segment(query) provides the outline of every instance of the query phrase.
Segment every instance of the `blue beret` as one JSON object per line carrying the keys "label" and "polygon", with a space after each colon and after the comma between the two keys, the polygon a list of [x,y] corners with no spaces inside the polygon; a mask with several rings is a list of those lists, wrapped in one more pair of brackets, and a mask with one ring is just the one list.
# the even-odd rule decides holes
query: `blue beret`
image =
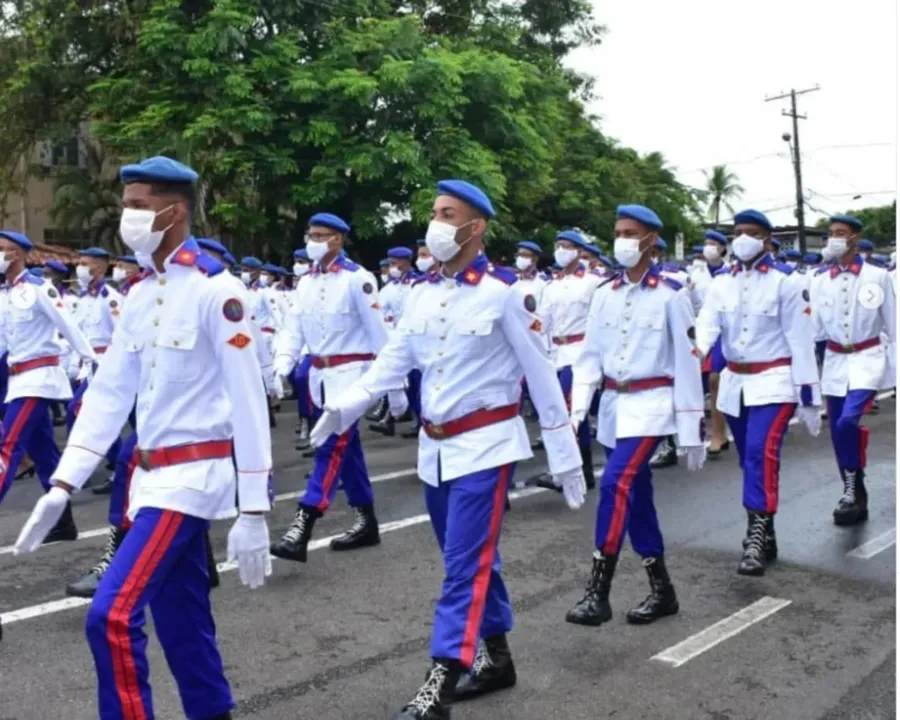
{"label": "blue beret", "polygon": [[490,200],[483,190],[465,181],[452,179],[438,182],[437,189],[439,195],[449,195],[462,201],[480,212],[489,218],[494,218],[496,214]]}
{"label": "blue beret", "polygon": [[294,259],[297,260],[309,261],[309,258],[306,249],[301,248],[294,251],[293,256]]}
{"label": "blue beret", "polygon": [[692,253],[697,254],[702,254],[704,245],[695,245],[693,246],[692,247]]}
{"label": "blue beret", "polygon": [[120,171],[120,180],[126,184],[138,182],[179,183],[193,184],[197,181],[198,175],[195,171],[180,162],[164,156],[158,156],[144,159],[140,163],[123,166]]}
{"label": "blue beret", "polygon": [[874,248],[873,244],[870,240],[866,239],[861,239],[858,244],[858,248],[862,250],[871,252]]}
{"label": "blue beret", "polygon": [[43,277],[44,268],[40,266],[29,268],[29,272],[33,275],[37,277]]}
{"label": "blue beret", "polygon": [[787,259],[794,260],[801,260],[803,256],[799,250],[791,248],[791,249],[786,250],[784,254]]}
{"label": "blue beret", "polygon": [[594,245],[588,244],[585,249],[590,253],[599,259],[601,253],[600,249]]}
{"label": "blue beret", "polygon": [[417,239],[416,243],[418,247],[425,247],[427,242],[423,239]]}
{"label": "blue beret", "polygon": [[387,250],[387,258],[404,259],[408,260],[413,257],[413,253],[411,249],[404,247],[395,247]]}
{"label": "blue beret", "polygon": [[734,224],[752,224],[763,228],[770,232],[773,228],[768,218],[761,212],[751,209],[738,212],[734,217]]}
{"label": "blue beret", "polygon": [[59,273],[64,274],[68,273],[68,269],[66,265],[60,261],[54,259],[50,259],[44,263],[44,267],[52,270]]}
{"label": "blue beret", "polygon": [[320,226],[329,228],[337,231],[343,234],[348,234],[351,230],[350,226],[341,218],[331,213],[317,213],[310,218],[308,222],[308,226]]}
{"label": "blue beret", "polygon": [[13,242],[26,250],[33,250],[33,245],[29,239],[24,235],[16,232],[0,230],[0,237],[3,237]]}
{"label": "blue beret", "polygon": [[121,262],[138,265],[136,258],[133,256],[127,255],[123,255],[116,258],[116,262]]}
{"label": "blue beret", "polygon": [[266,263],[261,265],[261,271],[272,274],[278,274],[279,270],[278,267],[271,263]]}
{"label": "blue beret", "polygon": [[723,245],[727,245],[727,239],[725,235],[719,232],[713,230],[709,230],[705,232],[704,237],[705,240],[711,240],[719,243]]}
{"label": "blue beret", "polygon": [[558,233],[556,237],[557,240],[565,240],[571,242],[580,248],[587,249],[588,243],[582,235],[576,231],[572,230],[566,230]]}
{"label": "blue beret", "polygon": [[280,275],[285,276],[293,274],[285,268],[281,266],[277,266],[278,272],[279,270]]}
{"label": "blue beret", "polygon": [[384,267],[389,267],[389,262],[387,258],[383,259],[379,262],[379,266],[383,268]]}
{"label": "blue beret", "polygon": [[667,250],[667,243],[662,237],[658,237],[655,243],[655,248],[662,250]]}
{"label": "blue beret", "polygon": [[809,264],[817,264],[822,262],[822,257],[821,253],[811,252],[803,256],[803,262]]}
{"label": "blue beret", "polygon": [[249,256],[242,258],[240,265],[244,267],[250,269],[257,270],[262,268],[262,262],[258,258]]}
{"label": "blue beret", "polygon": [[78,251],[81,257],[90,257],[104,259],[110,259],[110,253],[105,249],[97,247],[93,247]]}
{"label": "blue beret", "polygon": [[520,241],[517,245],[518,248],[527,250],[534,253],[539,255],[543,252],[540,246],[536,242],[528,240]]}
{"label": "blue beret", "polygon": [[230,252],[226,252],[223,256],[223,260],[230,265],[236,265],[237,263],[235,258]]}
{"label": "blue beret", "polygon": [[845,224],[857,231],[861,231],[863,227],[863,223],[857,218],[848,214],[837,214],[829,217],[829,223],[838,223]]}
{"label": "blue beret", "polygon": [[219,242],[213,239],[207,238],[198,238],[197,241],[199,247],[205,250],[215,252],[224,255],[228,250]]}
{"label": "blue beret", "polygon": [[618,206],[616,211],[618,219],[631,219],[640,223],[653,230],[659,230],[664,226],[658,215],[653,210],[641,205],[629,204]]}
{"label": "blue beret", "polygon": [[614,262],[609,258],[605,256],[601,255],[599,258],[600,262],[604,265],[611,268],[614,266]]}

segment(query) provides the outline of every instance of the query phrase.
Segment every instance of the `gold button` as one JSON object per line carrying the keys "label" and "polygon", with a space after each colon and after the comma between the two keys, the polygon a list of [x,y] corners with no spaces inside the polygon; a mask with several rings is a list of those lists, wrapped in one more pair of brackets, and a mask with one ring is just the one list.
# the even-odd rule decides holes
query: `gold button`
{"label": "gold button", "polygon": [[742,328],[743,332],[748,332],[748,328],[746,327]]}
{"label": "gold button", "polygon": [[156,363],[154,359],[151,363],[151,368],[155,368],[156,367]]}
{"label": "gold button", "polygon": [[444,356],[444,352],[443,351],[439,351],[438,354],[441,358],[442,357]]}
{"label": "gold button", "polygon": [[158,305],[162,305],[164,301],[162,297],[157,297],[156,301]]}
{"label": "gold button", "polygon": [[152,346],[155,347],[157,347],[157,341],[155,340],[152,341]]}
{"label": "gold button", "polygon": [[443,341],[444,340],[446,339],[446,335],[441,335],[439,339]]}
{"label": "gold button", "polygon": [[447,302],[445,301],[440,304],[441,307],[445,307],[447,306]]}
{"label": "gold button", "polygon": [[159,318],[154,318],[153,321],[154,326],[158,326],[160,322]]}
{"label": "gold button", "polygon": [[165,278],[160,277],[158,280],[159,285],[163,286],[166,285],[166,281],[167,282]]}
{"label": "gold button", "polygon": [[178,340],[174,340],[173,343],[174,346],[177,347],[179,346],[179,342]]}
{"label": "gold button", "polygon": [[438,373],[442,373],[443,372],[443,368],[439,367],[438,366],[437,371]]}
{"label": "gold button", "polygon": [[622,332],[623,335],[627,334],[627,329],[623,329]]}
{"label": "gold button", "polygon": [[154,388],[154,387],[151,383],[149,386],[149,390],[153,390]]}

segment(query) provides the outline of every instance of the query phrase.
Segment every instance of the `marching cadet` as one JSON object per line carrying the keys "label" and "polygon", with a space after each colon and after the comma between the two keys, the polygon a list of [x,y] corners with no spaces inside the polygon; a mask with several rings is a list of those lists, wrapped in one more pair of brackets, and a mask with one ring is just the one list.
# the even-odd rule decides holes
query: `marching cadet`
{"label": "marching cadet", "polygon": [[797,271],[802,271],[803,254],[798,249],[790,248],[784,252],[785,264]]}
{"label": "marching cadet", "polygon": [[412,367],[423,369],[423,423],[419,446],[418,473],[425,485],[425,503],[444,558],[445,577],[441,596],[437,603],[431,646],[432,665],[425,683],[394,720],[447,720],[451,715],[447,704],[515,685],[516,677],[506,636],[512,626],[512,606],[500,573],[498,546],[507,491],[517,462],[531,458],[524,422],[518,415],[519,377],[525,374],[540,412],[550,470],[572,509],[583,505],[585,489],[580,456],[568,420],[566,405],[545,350],[534,296],[517,291],[514,272],[492,266],[483,252],[487,222],[496,214],[484,191],[461,180],[440,181],[425,242],[443,269],[420,280],[413,289],[402,322],[369,370],[328,402],[311,438],[316,444],[353,426],[373,400],[401,382]]}
{"label": "marching cadet", "polygon": [[743,473],[743,504],[749,517],[739,575],[764,575],[766,564],[777,558],[774,518],[778,508],[780,458],[783,440],[795,410],[812,435],[818,435],[821,423],[821,396],[814,350],[814,330],[808,292],[789,266],[775,261],[767,250],[773,227],[765,215],[753,209],[736,214],[732,252],[738,261],[729,272],[714,277],[697,322],[698,348],[705,356],[721,336],[726,367],[720,376],[718,408],[724,413],[736,444]]}
{"label": "marching cadet", "polygon": [[663,273],[659,264],[652,262],[651,252],[662,224],[656,213],[640,205],[619,205],[615,227],[615,259],[626,268],[598,289],[592,300],[583,350],[574,363],[571,423],[577,427],[585,418],[595,389],[603,386],[596,438],[606,451],[607,461],[600,483],[592,573],[584,596],[566,615],[567,622],[597,627],[613,617],[608,596],[626,531],[649,576],[651,594],[625,616],[630,624],[645,624],[678,612],[679,605],[665,565],[663,540],[653,500],[652,477],[649,460],[662,438],[677,433],[679,444],[686,449],[688,470],[699,470],[705,461],[703,397],[699,357],[694,344],[694,317],[687,289]]}
{"label": "marching cadet", "polygon": [[211,520],[235,516],[235,495],[239,498],[240,514],[228,536],[229,559],[236,560],[242,583],[259,588],[271,570],[265,514],[269,511],[270,442],[263,395],[246,391],[260,376],[244,308],[219,263],[203,255],[187,229],[195,200],[195,172],[169,158],[153,158],[122,168],[120,175],[125,187],[120,231],[126,245],[151,257],[152,268],[132,290],[112,344],[84,399],[84,406],[54,477],[54,487],[37,505],[16,541],[16,554],[34,550],[67,503],[70,493],[82,487],[137,401],[138,438],[136,488],[129,511],[133,523],[100,584],[87,615],[87,634],[98,676],[99,715],[104,719],[154,718],[143,628],[147,605],[151,609],[157,634],[179,689],[186,717],[207,720],[230,720],[234,704],[216,642],[209,596],[204,534]]}
{"label": "marching cadet", "polygon": [[874,245],[869,239],[861,238],[858,242],[858,247],[860,256],[864,262],[868,262],[874,250]]}
{"label": "marching cadet", "polygon": [[[311,360],[308,353],[304,353],[291,374],[290,381],[293,388],[297,404],[299,423],[295,433],[297,437],[296,450],[306,450],[309,446],[309,433],[312,427],[310,421],[313,415],[313,406],[309,388],[309,375],[311,364]],[[295,290],[287,294],[289,307],[287,319],[297,300],[296,288],[299,287],[300,280],[309,273],[312,267],[305,249],[294,250],[293,256],[294,260],[293,271],[296,281]]]}
{"label": "marching cadet", "polygon": [[264,263],[261,268],[261,272],[258,279],[261,294],[269,304],[269,308],[273,318],[273,326],[277,334],[284,325],[284,319],[288,310],[288,304],[283,295],[276,287],[280,273],[280,269],[272,263]]}
{"label": "marching cadet", "polygon": [[390,280],[389,268],[390,266],[388,258],[384,258],[379,261],[379,272],[380,270],[379,279],[380,279],[379,288],[382,288],[386,286]]}
{"label": "marching cadet", "polygon": [[[568,404],[571,399],[572,377],[572,366],[582,350],[591,299],[601,280],[596,276],[586,271],[580,264],[580,252],[586,248],[587,242],[581,234],[573,230],[565,230],[557,235],[554,257],[561,269],[559,274],[544,290],[542,301],[542,319],[546,321],[546,330],[554,347],[557,375]],[[590,426],[586,419],[576,430],[582,458],[583,471],[588,490],[596,486],[593,467]],[[541,479],[537,485],[550,489],[560,489],[551,480]]]}
{"label": "marching cadet", "polygon": [[[727,437],[725,419],[717,407],[720,374],[726,365],[721,346],[720,338],[703,360],[702,369],[705,384],[710,396],[710,436],[707,452],[708,457],[717,458],[721,452],[730,448],[730,443]],[[703,264],[691,274],[694,291],[701,307],[705,301],[707,292],[715,276],[730,271],[725,262],[727,251],[727,237],[717,231],[709,230],[704,235],[705,243],[703,247]]]}
{"label": "marching cadet", "polygon": [[69,272],[68,268],[65,264],[57,260],[51,259],[44,263],[44,279],[51,283],[58,293],[64,304],[74,316],[78,306],[78,300],[76,294],[71,291],[64,281]]}
{"label": "marching cadet", "polygon": [[[75,316],[77,312],[79,301],[77,296],[64,281],[69,272],[68,267],[59,260],[49,259],[44,264],[44,279],[50,282],[59,295],[65,307]],[[73,378],[78,374],[80,359],[61,335],[56,338],[63,348],[61,356],[61,365],[70,377]],[[58,401],[54,401],[50,404],[53,426],[61,426],[66,425],[66,414],[64,404]],[[5,358],[0,358],[0,366],[6,372],[6,365]],[[0,390],[5,396],[5,384]]]}
{"label": "marching cadet", "polygon": [[113,268],[111,278],[116,284],[120,292],[130,278],[137,274],[140,269],[136,259],[132,256],[128,255],[124,255],[118,257]]}
{"label": "marching cadet", "polygon": [[[534,313],[540,317],[544,289],[548,286],[545,278],[539,274],[538,269],[539,260],[543,249],[534,241],[526,240],[518,243],[515,263],[517,270],[517,286],[521,291],[534,297],[537,307]],[[527,383],[523,377],[522,386],[522,394],[521,405],[524,406],[525,401],[529,396]],[[541,449],[540,439],[536,438],[532,443],[532,449]],[[549,338],[545,335],[545,341],[548,345],[548,355],[549,353]]]}
{"label": "marching cadet", "polygon": [[[312,272],[299,281],[295,299],[275,361],[276,373],[286,378],[308,347],[312,367],[309,379],[315,418],[320,416],[325,403],[337,397],[342,389],[360,377],[388,339],[378,306],[375,282],[341,252],[350,227],[343,219],[328,213],[319,213],[310,218],[306,238],[307,254],[314,264]],[[378,524],[374,509],[374,498],[356,422],[315,449],[314,467],[292,523],[280,541],[272,545],[271,554],[284,559],[306,562],[307,550],[315,522],[329,507],[337,490],[339,477],[355,516],[354,525],[330,544],[332,550],[341,551],[380,544]]]}
{"label": "marching cadet", "polygon": [[416,266],[418,271],[423,274],[434,272],[438,269],[436,261],[426,243],[424,239],[419,239],[417,242],[417,253]]}
{"label": "marching cadet", "polygon": [[861,426],[861,420],[879,389],[894,386],[892,364],[888,361],[889,349],[896,340],[896,304],[895,289],[888,272],[864,260],[859,252],[861,220],[849,215],[834,215],[830,220],[829,255],[837,259],[818,271],[811,284],[812,300],[818,325],[818,338],[827,341],[822,374],[822,393],[826,401],[832,440],[844,491],[833,512],[834,523],[840,527],[864,522],[868,516],[868,494],[865,485],[866,452],[868,441],[868,428]]}
{"label": "marching cadet", "polygon": [[[34,462],[38,478],[46,492],[51,486],[51,477],[61,456],[54,439],[49,407],[52,402],[71,399],[72,393],[68,377],[60,365],[61,346],[56,339],[57,331],[86,363],[96,360],[93,350],[52,284],[26,271],[24,259],[33,246],[27,236],[14,232],[0,230],[0,269],[10,286],[7,292],[7,306],[2,318],[3,329],[0,335],[0,354],[7,353],[8,385],[5,400],[7,407],[3,422],[4,433],[0,447],[0,504],[11,485],[23,456],[27,452]],[[59,523],[49,525],[48,542],[78,539],[70,506],[67,502],[60,510]]]}

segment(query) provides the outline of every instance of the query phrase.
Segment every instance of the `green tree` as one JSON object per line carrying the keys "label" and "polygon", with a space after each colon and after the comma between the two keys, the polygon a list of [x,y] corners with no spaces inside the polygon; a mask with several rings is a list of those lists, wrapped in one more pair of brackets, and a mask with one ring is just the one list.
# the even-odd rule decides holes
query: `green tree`
{"label": "green tree", "polygon": [[[888,205],[846,211],[846,213],[855,217],[863,223],[863,228],[861,232],[861,236],[870,240],[877,246],[890,244],[896,242],[896,218],[897,210],[896,201]],[[820,218],[816,224],[817,228],[827,228],[830,223],[829,218]]]}
{"label": "green tree", "polygon": [[712,167],[711,172],[703,171],[706,179],[706,186],[702,191],[702,196],[708,204],[707,216],[710,221],[718,224],[720,219],[720,212],[723,205],[730,213],[735,214],[731,203],[743,194],[744,189],[739,183],[738,177],[724,165],[718,165]]}

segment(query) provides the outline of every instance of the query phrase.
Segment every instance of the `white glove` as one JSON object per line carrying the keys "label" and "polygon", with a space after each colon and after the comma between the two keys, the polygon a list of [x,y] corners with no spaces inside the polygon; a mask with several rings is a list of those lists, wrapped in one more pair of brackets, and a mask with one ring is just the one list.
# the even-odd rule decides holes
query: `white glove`
{"label": "white glove", "polygon": [[93,362],[84,358],[74,380],[80,382],[87,381],[91,379],[93,372]]}
{"label": "white glove", "polygon": [[586,484],[582,468],[578,468],[552,476],[554,484],[561,487],[565,499],[570,509],[576,510],[580,508],[584,503],[586,492]]}
{"label": "white glove", "polygon": [[818,436],[821,430],[821,407],[813,406],[802,406],[797,409],[796,413],[798,417],[806,426],[810,434],[814,437]]}
{"label": "white glove", "polygon": [[705,445],[693,446],[684,448],[686,452],[686,461],[688,470],[693,472],[700,470],[703,466],[707,457],[707,449]]}
{"label": "white glove", "polygon": [[270,541],[265,515],[255,515],[241,514],[229,532],[227,546],[227,561],[237,563],[241,582],[253,589],[263,586],[266,578],[272,573],[271,557],[269,553]]}
{"label": "white glove", "polygon": [[341,417],[340,412],[326,406],[323,409],[322,415],[311,431],[309,437],[310,444],[317,448],[322,446],[331,435],[338,433],[340,429]]}
{"label": "white glove", "polygon": [[23,527],[16,541],[13,554],[18,555],[36,550],[43,542],[46,537],[60,519],[70,499],[69,492],[57,486],[53,486],[37,503],[29,518]]}
{"label": "white glove", "polygon": [[284,397],[284,384],[283,379],[280,375],[276,374],[273,380],[273,394],[278,400],[282,400]]}

